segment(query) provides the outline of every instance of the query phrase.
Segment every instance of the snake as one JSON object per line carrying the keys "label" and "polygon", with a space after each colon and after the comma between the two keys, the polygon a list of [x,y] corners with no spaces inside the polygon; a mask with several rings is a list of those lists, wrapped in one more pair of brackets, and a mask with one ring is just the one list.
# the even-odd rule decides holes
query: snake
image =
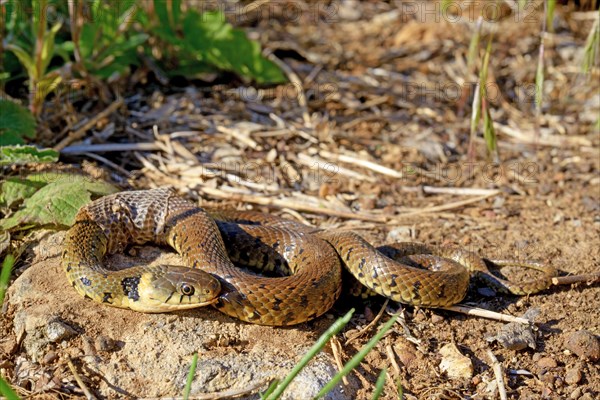
{"label": "snake", "polygon": [[[176,311],[211,305],[225,314],[250,323],[278,326],[294,325],[317,318],[329,310],[342,292],[342,272],[345,268],[367,290],[401,303],[424,307],[444,307],[458,303],[466,297],[471,275],[480,278],[499,290],[518,295],[533,294],[548,288],[557,272],[553,267],[535,262],[502,261],[500,265],[518,265],[542,271],[542,276],[529,281],[516,283],[502,279],[491,273],[484,259],[475,253],[458,247],[429,245],[418,243],[398,243],[377,248],[354,232],[317,229],[298,222],[254,211],[220,210],[207,210],[182,197],[171,187],[160,187],[155,189],[127,191],[102,197],[80,208],[71,227],[65,235],[61,263],[69,282],[79,294],[98,303],[149,313]],[[141,265],[115,270],[104,266],[105,255],[123,252],[130,245],[141,245],[150,242],[171,247],[181,256],[184,265]]]}

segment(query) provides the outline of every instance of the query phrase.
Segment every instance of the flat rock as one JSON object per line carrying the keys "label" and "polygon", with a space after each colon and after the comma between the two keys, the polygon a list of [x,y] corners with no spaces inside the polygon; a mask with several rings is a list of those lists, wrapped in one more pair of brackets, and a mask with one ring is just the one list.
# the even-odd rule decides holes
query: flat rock
{"label": "flat rock", "polygon": [[[210,307],[169,314],[144,314],[102,305],[79,296],[69,284],[60,265],[60,239],[64,234],[51,235],[51,241],[42,240],[40,246],[52,242],[53,249],[37,250],[35,254],[56,254],[41,261],[34,260],[9,288],[8,295],[9,312],[13,317],[14,336],[22,346],[25,358],[30,362],[56,362],[75,356],[82,375],[100,376],[92,390],[101,397],[115,398],[127,395],[134,397],[152,397],[181,396],[194,353],[198,352],[199,358],[191,395],[247,388],[264,381],[263,392],[271,379],[283,379],[332,321],[324,317],[292,328],[280,328],[252,325],[229,317]],[[335,363],[329,354],[322,352],[297,376],[282,398],[293,399],[312,398],[336,373]],[[158,262],[168,264],[181,264],[181,260],[175,255],[154,247],[140,248],[135,259],[121,255],[108,257],[107,265],[117,268],[142,262]],[[350,385],[343,390],[339,387],[328,394],[327,399],[350,399],[359,383],[350,375]]]}

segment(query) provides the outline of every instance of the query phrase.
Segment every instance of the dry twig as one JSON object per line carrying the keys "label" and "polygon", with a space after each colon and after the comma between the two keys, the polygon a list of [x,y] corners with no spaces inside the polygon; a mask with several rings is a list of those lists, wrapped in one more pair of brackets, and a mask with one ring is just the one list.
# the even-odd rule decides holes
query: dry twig
{"label": "dry twig", "polygon": [[357,213],[350,211],[338,210],[329,208],[325,208],[325,205],[321,206],[308,204],[299,202],[293,199],[286,198],[282,199],[266,197],[247,193],[242,193],[207,187],[200,187],[199,191],[209,196],[217,198],[262,205],[280,208],[289,208],[295,210],[336,217],[383,223],[387,222],[387,218],[383,216],[361,213]]}
{"label": "dry twig", "polygon": [[97,399],[95,397],[90,391],[81,378],[76,369],[72,361],[73,360],[68,359],[67,362],[68,366],[72,373],[77,383],[81,389],[88,400],[93,400]]}
{"label": "dry twig", "polygon": [[481,317],[494,320],[506,322],[516,322],[526,324],[530,324],[533,322],[525,318],[512,316],[474,307],[463,305],[452,305],[454,306],[442,307],[439,309],[447,310],[473,316]]}
{"label": "dry twig", "polygon": [[552,285],[565,285],[584,282],[590,285],[596,283],[600,281],[600,272],[596,272],[596,273],[576,275],[552,278]]}
{"label": "dry twig", "polygon": [[96,114],[79,128],[75,131],[70,133],[54,147],[54,150],[59,151],[63,150],[67,145],[71,143],[84,137],[87,131],[93,127],[97,122],[107,117],[115,111],[124,104],[123,99],[119,98],[102,111]]}
{"label": "dry twig", "polygon": [[356,339],[362,336],[366,333],[374,326],[375,326],[382,316],[390,300],[386,298],[385,302],[376,316],[368,325],[348,338],[345,343],[346,346]]}
{"label": "dry twig", "polygon": [[[333,354],[335,362],[338,368],[338,371],[341,371],[344,367],[341,355],[342,348],[340,343],[336,336],[332,336],[330,340],[330,344]],[[348,385],[349,383],[346,376],[345,375],[342,379],[344,385]]]}
{"label": "dry twig", "polygon": [[504,383],[503,375],[502,366],[492,351],[488,349],[487,352],[489,359],[490,357],[491,364],[496,380],[498,387],[499,393],[501,400],[507,400],[507,394],[506,389]]}

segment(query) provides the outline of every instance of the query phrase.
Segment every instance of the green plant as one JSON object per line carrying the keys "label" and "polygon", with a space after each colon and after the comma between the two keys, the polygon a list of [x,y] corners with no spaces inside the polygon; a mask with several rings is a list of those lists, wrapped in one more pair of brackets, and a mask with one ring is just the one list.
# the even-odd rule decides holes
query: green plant
{"label": "green plant", "polygon": [[25,143],[25,138],[31,139],[35,137],[36,122],[34,117],[27,109],[12,101],[0,99],[0,108],[2,111],[0,114],[0,145],[3,146]]}
{"label": "green plant", "polygon": [[35,0],[30,3],[31,7],[31,32],[23,28],[24,19],[23,4],[16,2],[9,2],[3,6],[3,17],[11,16],[7,24],[7,28],[15,30],[7,35],[8,40],[4,47],[15,55],[25,69],[28,75],[29,103],[30,109],[34,115],[38,115],[41,110],[41,105],[47,94],[54,90],[63,78],[57,73],[48,71],[48,67],[54,54],[55,36],[62,26],[60,21],[48,28],[47,14],[48,0]]}
{"label": "green plant", "polygon": [[194,2],[184,3],[180,0],[165,1],[125,0],[114,2],[107,0],[76,1],[60,0],[24,0],[0,2],[0,48],[8,51],[6,56],[0,56],[0,77],[1,87],[26,75],[29,95],[29,107],[35,117],[40,114],[44,98],[57,89],[60,83],[73,77],[80,78],[85,82],[113,80],[129,75],[132,67],[137,67],[147,58],[167,72],[168,76],[181,75],[195,77],[204,72],[230,71],[261,84],[285,82],[285,76],[275,64],[263,57],[258,43],[247,38],[244,32],[228,23],[223,13],[218,11],[199,12],[193,9]]}
{"label": "green plant", "polygon": [[182,13],[180,0],[169,2],[155,0],[153,12],[150,16],[152,28],[161,42],[166,44],[170,50],[170,57],[164,57],[164,63],[172,65],[168,73],[172,75],[179,74],[193,77],[199,74],[221,70],[234,72],[241,76],[252,78],[259,83],[280,83],[285,81],[285,77],[279,68],[272,62],[261,56],[261,49],[259,43],[247,39],[245,33],[226,22],[225,15],[219,11],[208,11],[201,13],[191,8]]}

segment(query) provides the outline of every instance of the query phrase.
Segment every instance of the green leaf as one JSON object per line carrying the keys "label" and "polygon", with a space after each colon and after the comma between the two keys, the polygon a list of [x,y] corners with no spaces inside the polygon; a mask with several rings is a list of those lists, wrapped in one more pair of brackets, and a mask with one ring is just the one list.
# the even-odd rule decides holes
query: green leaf
{"label": "green leaf", "polygon": [[54,91],[58,86],[62,80],[62,76],[56,72],[53,72],[46,75],[36,83],[35,100],[41,104],[48,94]]}
{"label": "green leaf", "polygon": [[81,52],[81,56],[85,59],[90,59],[93,55],[93,51],[96,49],[95,44],[99,29],[98,24],[84,24],[81,29],[79,41],[79,47]]}
{"label": "green leaf", "polygon": [[22,201],[30,197],[39,189],[46,184],[42,182],[36,182],[31,180],[14,177],[13,176],[0,184],[0,204],[6,207],[10,207],[17,203]]}
{"label": "green leaf", "polygon": [[[2,111],[0,114],[0,146],[4,146],[24,143],[24,138],[34,138],[36,133],[35,131],[36,125],[35,119],[29,110],[14,102],[6,100],[0,100],[0,108]],[[4,158],[0,158],[0,161]]]}
{"label": "green leaf", "polygon": [[119,191],[114,187],[106,182],[98,181],[93,181],[83,175],[65,174],[62,178],[41,188],[24,202],[22,208],[10,216],[0,221],[0,229],[12,229],[20,225],[44,225],[67,226],[72,225],[77,211],[91,200],[91,193],[105,195]]}
{"label": "green leaf", "polygon": [[42,65],[42,75],[44,75],[51,60],[54,55],[55,36],[59,29],[60,29],[62,25],[61,21],[53,26],[50,30],[46,31],[44,36],[41,55]]}
{"label": "green leaf", "polygon": [[488,154],[492,154],[495,158],[497,155],[497,138],[493,124],[493,121],[490,114],[488,107],[485,107],[484,118],[484,132],[483,132],[488,152]]}
{"label": "green leaf", "polygon": [[0,148],[0,166],[16,164],[17,165],[31,163],[40,163],[57,162],[59,153],[52,149],[39,149],[33,146],[5,146]]}
{"label": "green leaf", "polygon": [[27,71],[30,80],[37,80],[37,70],[34,63],[33,59],[29,53],[24,49],[18,45],[9,43],[4,47],[10,51],[18,58],[20,62]]}
{"label": "green leaf", "polygon": [[476,59],[477,55],[477,51],[479,47],[479,43],[481,35],[481,30],[483,18],[481,16],[477,21],[476,28],[471,38],[469,46],[468,53],[467,64],[469,71],[472,71],[475,64]]}
{"label": "green leaf", "polygon": [[218,11],[212,11],[201,14],[191,9],[186,15],[183,22],[184,44],[182,58],[191,55],[198,61],[207,62],[223,70],[235,72],[242,76],[251,78],[260,83],[279,83],[287,81],[284,74],[275,64],[262,56],[260,46],[257,42],[249,40],[242,30],[234,29],[231,24],[227,23],[224,14]]}

